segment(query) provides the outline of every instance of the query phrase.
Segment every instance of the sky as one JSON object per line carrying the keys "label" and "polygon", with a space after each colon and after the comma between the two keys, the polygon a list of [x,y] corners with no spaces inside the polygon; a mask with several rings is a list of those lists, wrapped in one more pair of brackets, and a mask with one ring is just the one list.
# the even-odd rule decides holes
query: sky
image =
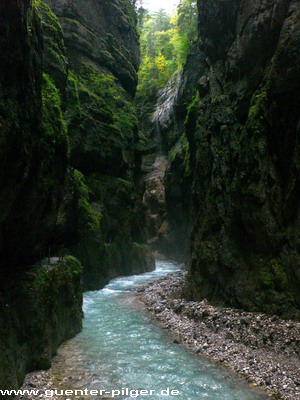
{"label": "sky", "polygon": [[168,12],[172,12],[177,4],[179,3],[179,0],[144,0],[143,3],[143,7],[151,11],[157,11],[162,8],[166,10]]}

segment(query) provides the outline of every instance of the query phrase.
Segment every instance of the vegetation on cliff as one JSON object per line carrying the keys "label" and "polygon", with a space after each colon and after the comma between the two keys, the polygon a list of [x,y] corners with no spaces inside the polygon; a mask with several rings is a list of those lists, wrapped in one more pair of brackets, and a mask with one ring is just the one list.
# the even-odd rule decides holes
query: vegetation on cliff
{"label": "vegetation on cliff", "polygon": [[[139,204],[138,180],[141,144],[133,98],[136,89],[139,60],[139,49],[134,8],[129,0],[98,3],[97,14],[82,0],[73,1],[71,6],[61,1],[3,1],[0,6],[1,49],[0,80],[1,174],[0,252],[2,263],[1,278],[0,353],[0,389],[17,388],[28,370],[48,367],[59,343],[79,332],[81,325],[82,274],[85,288],[99,289],[114,275],[136,273],[155,267],[147,247],[143,245],[142,210]],[[50,264],[32,268],[45,256],[50,257]],[[53,265],[52,256],[63,255],[63,262]],[[77,255],[79,260],[65,254]]]}
{"label": "vegetation on cliff", "polygon": [[[1,130],[0,213],[1,298],[0,311],[0,386],[17,387],[28,370],[48,367],[59,343],[80,331],[81,326],[82,276],[85,289],[100,289],[114,276],[143,272],[155,267],[146,242],[145,205],[153,201],[170,225],[160,224],[162,237],[167,232],[172,251],[183,259],[190,255],[189,270],[183,292],[187,299],[207,299],[248,310],[299,318],[299,193],[300,25],[300,6],[297,0],[284,0],[247,3],[233,0],[181,0],[175,14],[171,16],[162,11],[152,14],[141,8],[135,14],[133,2],[129,0],[92,1],[78,0],[21,0],[0,2],[0,54],[0,126]],[[159,148],[166,156],[162,162],[169,163],[165,176],[153,176],[166,188],[143,203],[144,177]],[[140,51],[142,56],[138,82]],[[137,103],[133,100],[137,89]],[[48,261],[40,262],[47,255]]]}
{"label": "vegetation on cliff", "polygon": [[[114,1],[109,5],[101,4],[97,10],[97,21],[90,13],[90,9],[84,2],[77,0],[71,5],[60,2],[46,2],[38,0],[35,4],[44,26],[44,65],[46,82],[56,94],[47,112],[57,110],[58,115],[52,115],[51,121],[57,129],[67,129],[70,152],[69,168],[64,180],[64,187],[55,232],[52,239],[52,247],[61,247],[77,256],[84,266],[84,288],[96,289],[102,287],[115,275],[129,273],[133,270],[131,257],[134,256],[134,243],[144,241],[142,230],[139,224],[142,219],[141,210],[136,204],[139,200],[138,189],[136,185],[138,169],[139,149],[143,147],[137,127],[136,111],[132,98],[136,87],[139,49],[134,8],[129,0],[118,2]],[[153,266],[149,259],[145,247],[144,258],[148,260],[149,269]]]}
{"label": "vegetation on cliff", "polygon": [[7,304],[1,304],[0,309],[1,314],[0,323],[1,340],[0,345],[0,387],[2,391],[11,388],[16,389],[22,384],[25,374],[31,371],[50,368],[51,360],[56,353],[58,346],[64,341],[79,333],[82,327],[82,295],[81,278],[82,266],[74,257],[65,257],[64,259],[53,264],[47,262],[30,268],[20,274],[17,279],[8,279],[2,285],[2,294]]}
{"label": "vegetation on cliff", "polygon": [[192,42],[196,40],[197,36],[197,17],[196,2],[192,0],[181,0],[173,16],[168,15],[163,9],[155,13],[150,13],[146,10],[140,11],[139,27],[141,36],[141,51],[142,61],[139,73],[138,100],[145,101],[147,98],[156,97],[159,89],[163,89],[166,84],[174,72],[182,68],[191,47]]}
{"label": "vegetation on cliff", "polygon": [[[263,311],[291,317],[299,317],[299,291],[294,283],[299,281],[299,255],[296,248],[299,241],[299,199],[296,195],[299,191],[299,172],[298,167],[299,153],[297,124],[299,120],[299,86],[295,77],[300,75],[298,60],[291,63],[291,57],[299,43],[299,5],[292,1],[281,2],[275,13],[271,1],[262,12],[257,2],[247,10],[236,2],[208,2],[198,1],[199,17],[199,43],[197,61],[192,68],[197,69],[198,74],[192,78],[194,73],[187,61],[183,70],[184,78],[179,80],[175,111],[176,126],[180,126],[184,117],[184,132],[189,144],[189,169],[191,174],[187,179],[192,179],[192,228],[191,260],[184,294],[190,299],[200,299],[204,298],[254,311]],[[192,99],[187,94],[187,82],[192,79],[197,90]],[[169,175],[173,182],[182,177],[171,164]],[[285,78],[283,71],[290,68],[294,71]],[[283,99],[289,99],[289,109],[285,108]],[[259,24],[259,18],[265,23]]]}
{"label": "vegetation on cliff", "polygon": [[[298,143],[299,99],[299,53],[295,52],[299,42],[299,6],[296,1],[280,2],[275,10],[271,1],[262,8],[257,2],[247,8],[239,2],[207,1],[198,0],[199,13],[198,42],[184,48],[189,51],[180,63],[176,55],[181,54],[173,34],[180,25],[180,7],[177,22],[161,12],[149,17],[144,11],[141,23],[143,59],[138,93],[142,121],[155,121],[152,129],[144,123],[143,128],[153,142],[160,140],[164,151],[168,152],[169,166],[165,179],[169,233],[173,248],[187,254],[189,243],[185,238],[191,236],[189,273],[183,294],[190,299],[208,298],[228,305],[292,317],[299,317],[299,291],[295,282],[299,282],[299,200],[299,147]],[[191,39],[195,33],[196,20],[186,26]],[[182,69],[170,78],[178,67]],[[153,104],[157,109],[153,115]],[[291,71],[285,76],[284,70]]]}

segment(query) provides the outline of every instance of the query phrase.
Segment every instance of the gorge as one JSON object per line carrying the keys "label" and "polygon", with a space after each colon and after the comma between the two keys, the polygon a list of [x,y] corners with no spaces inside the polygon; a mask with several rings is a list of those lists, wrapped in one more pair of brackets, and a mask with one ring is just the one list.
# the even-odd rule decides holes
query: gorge
{"label": "gorge", "polygon": [[[85,293],[84,309],[85,313],[84,328],[81,334],[63,345],[54,361],[51,369],[40,376],[28,377],[28,382],[34,383],[35,389],[40,388],[39,398],[47,398],[47,393],[51,395],[51,388],[55,388],[53,399],[60,398],[59,393],[70,390],[70,398],[76,398],[75,390],[78,396],[88,387],[88,394],[93,389],[100,394],[99,398],[144,399],[154,398],[159,400],[177,398],[190,400],[199,397],[210,399],[267,400],[266,396],[257,389],[251,388],[235,376],[218,368],[206,359],[197,357],[177,344],[172,342],[164,330],[149,321],[149,317],[137,301],[134,290],[142,290],[142,285],[177,271],[179,267],[172,263],[158,260],[156,271],[134,276],[115,279],[102,290]],[[141,390],[147,391],[148,395],[138,395]],[[176,391],[177,395],[165,395],[169,392]],[[127,394],[130,388],[132,395]],[[177,368],[180,361],[181,369]],[[115,313],[110,313],[113,307]]]}
{"label": "gorge", "polygon": [[[208,301],[213,307],[226,307],[286,320],[294,334],[281,350],[292,347],[296,358],[300,353],[300,300],[299,217],[300,181],[299,177],[300,83],[300,3],[296,0],[181,0],[176,15],[172,17],[161,11],[151,15],[137,2],[129,0],[3,0],[0,4],[0,163],[0,253],[1,261],[0,308],[0,390],[20,388],[28,372],[49,368],[59,346],[82,331],[82,300],[88,310],[87,302],[95,297],[102,306],[96,307],[100,319],[113,310],[117,299],[104,296],[115,284],[126,304],[123,282],[137,282],[158,277],[154,258],[171,259],[186,266],[187,272],[177,295],[186,302]],[[170,366],[155,364],[157,369],[171,368],[181,361],[187,366],[174,372],[177,384],[185,370],[192,375],[198,361],[179,350],[169,350],[167,338],[155,340],[148,321],[136,336],[136,342],[149,329],[153,340],[170,361]],[[224,389],[224,400],[265,398],[264,394],[253,392],[237,382],[231,392]],[[109,331],[109,319],[101,334],[110,336],[98,350],[111,359],[118,332]],[[115,321],[129,322],[138,316],[122,306]],[[121,384],[137,386],[140,378],[121,360],[129,371]],[[291,381],[293,397],[280,397],[292,400],[300,398],[298,378]],[[191,386],[181,399],[194,399],[199,394]],[[106,367],[112,376],[118,368],[102,362],[104,376]],[[205,393],[206,398],[222,400],[221,393]],[[96,327],[85,322],[83,336]],[[271,332],[266,339],[270,348],[276,335]],[[131,365],[138,365],[137,359],[132,358]]]}

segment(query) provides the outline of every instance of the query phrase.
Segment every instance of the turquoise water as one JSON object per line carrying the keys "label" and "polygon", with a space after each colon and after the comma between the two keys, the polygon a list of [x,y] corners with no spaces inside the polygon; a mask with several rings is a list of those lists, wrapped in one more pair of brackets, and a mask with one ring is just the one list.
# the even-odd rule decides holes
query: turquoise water
{"label": "turquoise water", "polygon": [[[89,292],[85,294],[84,303],[84,309],[85,315],[83,332],[75,338],[63,345],[54,364],[52,373],[56,379],[55,383],[63,382],[63,388],[98,390],[102,389],[106,391],[129,389],[156,391],[149,395],[141,395],[137,397],[131,397],[127,394],[115,398],[127,400],[133,398],[153,400],[199,400],[264,400],[268,398],[259,391],[254,390],[245,383],[207,360],[189,353],[181,346],[173,342],[166,332],[152,323],[144,309],[138,304],[134,294],[130,291],[142,283],[165,275],[177,269],[173,263],[157,261],[156,271],[137,276],[120,278],[114,280],[101,291]],[[178,395],[162,395],[160,391],[168,389],[178,391]],[[105,398],[111,398],[108,393]],[[133,396],[137,394],[132,392]]]}

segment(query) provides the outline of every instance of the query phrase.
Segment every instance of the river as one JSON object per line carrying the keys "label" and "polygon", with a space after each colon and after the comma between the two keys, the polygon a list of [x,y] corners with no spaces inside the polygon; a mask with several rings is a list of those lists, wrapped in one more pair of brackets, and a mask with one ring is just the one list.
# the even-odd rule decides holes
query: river
{"label": "river", "polygon": [[[156,279],[177,270],[176,265],[170,262],[156,261],[156,271],[135,276],[118,278],[107,285],[103,290],[84,293],[84,327],[82,333],[62,345],[50,371],[52,388],[79,390],[103,390],[102,396],[76,396],[81,399],[117,398],[122,400],[136,398],[142,400],[201,400],[267,400],[266,396],[251,388],[242,380],[204,358],[190,353],[182,346],[174,343],[166,331],[153,323],[144,307],[137,301],[134,289],[143,283]],[[133,390],[149,390],[140,395]],[[117,396],[118,392],[123,390],[123,395]]]}

